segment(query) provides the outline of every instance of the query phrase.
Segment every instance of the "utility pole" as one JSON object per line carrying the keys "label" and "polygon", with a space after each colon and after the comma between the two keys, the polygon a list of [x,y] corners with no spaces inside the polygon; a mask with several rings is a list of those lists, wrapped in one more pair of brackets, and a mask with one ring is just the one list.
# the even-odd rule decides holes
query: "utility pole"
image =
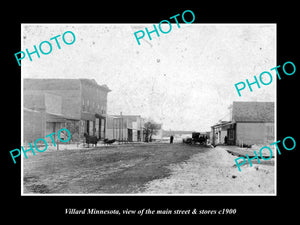
{"label": "utility pole", "polygon": [[121,122],[121,138],[123,144],[123,121],[122,112],[120,112]]}
{"label": "utility pole", "polygon": [[113,139],[115,139],[115,119],[116,118],[112,117],[113,121]]}
{"label": "utility pole", "polygon": [[118,137],[119,143],[120,144],[121,131],[120,122],[121,121],[119,117],[118,119],[118,127],[119,133]]}

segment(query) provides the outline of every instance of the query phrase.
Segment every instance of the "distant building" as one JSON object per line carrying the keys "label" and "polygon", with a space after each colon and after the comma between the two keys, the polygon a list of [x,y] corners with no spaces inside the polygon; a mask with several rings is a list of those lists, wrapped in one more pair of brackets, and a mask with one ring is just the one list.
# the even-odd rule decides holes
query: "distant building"
{"label": "distant building", "polygon": [[106,138],[110,139],[114,139],[122,141],[137,142],[145,141],[144,140],[143,133],[144,119],[139,115],[108,115],[107,118],[107,127]]}
{"label": "distant building", "polygon": [[23,94],[23,118],[24,142],[33,142],[38,138],[42,138],[51,133],[55,132],[64,127],[70,131],[72,135],[71,141],[77,141],[83,138],[84,133],[97,136],[100,139],[104,139],[106,126],[107,95],[111,90],[105,85],[100,85],[93,79],[24,79]]}
{"label": "distant building", "polygon": [[211,135],[212,139],[211,141],[213,145],[223,144],[225,143],[225,139],[226,135],[228,138],[228,129],[231,128],[232,124],[232,122],[230,121],[220,121],[219,123],[211,127],[212,129]]}
{"label": "distant building", "polygon": [[273,142],[275,137],[274,128],[274,121],[275,109],[274,102],[233,102],[231,113],[232,117],[231,121],[223,121],[211,127],[212,128],[211,133],[212,141],[211,139],[212,144],[224,144],[225,136],[227,137],[227,144],[236,145],[247,144],[245,145],[262,144],[269,144]]}
{"label": "distant building", "polygon": [[192,137],[192,133],[195,131],[188,131],[172,130],[163,130],[163,137],[170,137],[171,135],[175,136],[179,136],[179,137],[183,136],[184,137],[189,136],[187,137]]}

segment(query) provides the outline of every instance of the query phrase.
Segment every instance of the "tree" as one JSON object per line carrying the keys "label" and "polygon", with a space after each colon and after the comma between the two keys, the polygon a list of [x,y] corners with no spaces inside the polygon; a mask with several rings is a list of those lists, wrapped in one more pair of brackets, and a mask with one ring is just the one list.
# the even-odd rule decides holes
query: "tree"
{"label": "tree", "polygon": [[158,124],[152,121],[149,121],[145,123],[143,129],[145,137],[145,141],[148,142],[152,142],[152,135],[158,134],[157,133],[160,128],[161,128],[160,124]]}

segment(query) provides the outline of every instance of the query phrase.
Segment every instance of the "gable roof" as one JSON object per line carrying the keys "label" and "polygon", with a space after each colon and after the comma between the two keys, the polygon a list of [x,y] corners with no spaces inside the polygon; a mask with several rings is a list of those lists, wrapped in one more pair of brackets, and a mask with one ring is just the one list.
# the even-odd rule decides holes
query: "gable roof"
{"label": "gable roof", "polygon": [[274,102],[235,102],[234,100],[232,108],[232,120],[235,122],[274,122]]}

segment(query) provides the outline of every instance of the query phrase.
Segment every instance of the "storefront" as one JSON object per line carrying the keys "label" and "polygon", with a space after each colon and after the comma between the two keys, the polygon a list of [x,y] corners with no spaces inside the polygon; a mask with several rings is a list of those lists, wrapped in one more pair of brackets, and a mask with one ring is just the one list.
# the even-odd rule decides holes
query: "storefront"
{"label": "storefront", "polygon": [[91,114],[85,113],[82,115],[84,119],[80,120],[80,136],[83,137],[84,135],[84,133],[86,133],[91,136],[95,136],[100,140],[106,139],[105,138],[105,128],[106,120],[105,116],[103,116],[97,113],[93,115]]}

